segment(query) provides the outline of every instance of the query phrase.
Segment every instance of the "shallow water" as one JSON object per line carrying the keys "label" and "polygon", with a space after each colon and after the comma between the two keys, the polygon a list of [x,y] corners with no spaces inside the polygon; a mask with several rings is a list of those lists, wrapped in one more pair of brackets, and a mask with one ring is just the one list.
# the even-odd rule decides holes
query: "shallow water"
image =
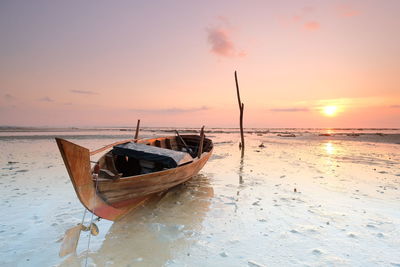
{"label": "shallow water", "polygon": [[[239,137],[236,132],[224,133],[216,132],[209,133],[215,144],[214,154],[198,176],[148,202],[144,206],[115,223],[104,220],[98,222],[100,236],[92,237],[88,257],[89,266],[289,266],[364,266],[368,265],[389,266],[400,265],[398,249],[400,245],[400,148],[398,135],[390,135],[390,141],[371,140],[368,136],[345,136],[341,138],[302,134],[294,138],[279,137],[275,133],[247,134],[245,157],[241,160],[238,148]],[[0,138],[0,171],[0,266],[84,266],[88,239],[87,233],[82,234],[76,255],[59,258],[58,252],[64,231],[80,222],[83,214],[83,209],[76,196],[51,133],[40,134],[41,138],[29,138],[28,134],[18,134],[25,137],[13,138],[9,132],[5,138]],[[111,131],[98,136],[91,132],[84,134],[58,132],[57,135],[69,136],[69,140],[93,149],[123,138],[128,133]],[[164,135],[163,131],[147,131],[143,136]]]}

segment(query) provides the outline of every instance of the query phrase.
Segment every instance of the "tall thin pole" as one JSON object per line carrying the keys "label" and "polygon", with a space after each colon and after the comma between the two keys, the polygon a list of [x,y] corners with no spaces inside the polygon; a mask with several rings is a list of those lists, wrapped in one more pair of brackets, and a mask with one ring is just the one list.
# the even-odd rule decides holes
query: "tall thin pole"
{"label": "tall thin pole", "polygon": [[238,102],[240,113],[240,125],[241,141],[240,145],[241,153],[242,158],[244,155],[245,144],[244,141],[243,122],[243,115],[244,107],[244,103],[241,102],[239,87],[237,75],[237,74],[236,70],[234,73],[236,86]]}
{"label": "tall thin pole", "polygon": [[200,158],[202,154],[203,150],[204,136],[204,125],[201,129],[200,134],[200,138],[198,150],[198,154],[197,157]]}
{"label": "tall thin pole", "polygon": [[138,119],[137,124],[136,131],[134,139],[138,139],[139,131],[140,123],[140,119]]}

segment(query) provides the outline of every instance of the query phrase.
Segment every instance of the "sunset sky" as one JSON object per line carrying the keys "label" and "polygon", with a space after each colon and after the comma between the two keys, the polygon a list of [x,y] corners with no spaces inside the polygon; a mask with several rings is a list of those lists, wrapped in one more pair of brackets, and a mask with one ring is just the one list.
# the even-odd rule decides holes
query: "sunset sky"
{"label": "sunset sky", "polygon": [[245,105],[244,125],[250,127],[400,127],[400,0],[322,1],[222,1],[177,1],[0,1],[0,125],[31,126],[134,126],[140,117],[143,126],[182,126],[237,127],[239,114],[234,81],[234,70],[238,71],[242,100]]}

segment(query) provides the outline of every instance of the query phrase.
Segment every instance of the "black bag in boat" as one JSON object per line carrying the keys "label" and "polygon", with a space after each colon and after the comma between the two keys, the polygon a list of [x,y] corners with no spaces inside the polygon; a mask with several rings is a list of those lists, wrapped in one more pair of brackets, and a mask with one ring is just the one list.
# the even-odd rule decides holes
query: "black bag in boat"
{"label": "black bag in boat", "polygon": [[127,143],[114,146],[112,152],[114,155],[125,156],[139,160],[143,160],[147,161],[161,164],[165,168],[174,168],[185,163],[192,161],[193,159],[189,154],[185,152],[177,151],[172,150],[163,148],[130,142],[131,143]]}

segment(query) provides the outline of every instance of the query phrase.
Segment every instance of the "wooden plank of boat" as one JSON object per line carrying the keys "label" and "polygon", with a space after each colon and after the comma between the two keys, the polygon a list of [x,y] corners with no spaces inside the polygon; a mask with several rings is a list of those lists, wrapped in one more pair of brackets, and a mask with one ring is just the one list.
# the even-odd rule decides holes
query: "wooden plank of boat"
{"label": "wooden plank of boat", "polygon": [[[211,139],[204,138],[204,142],[201,149],[203,153],[191,162],[177,167],[149,173],[140,174],[114,179],[109,179],[99,178],[97,172],[105,163],[106,153],[101,157],[93,169],[90,165],[90,156],[95,153],[90,153],[88,149],[62,139],[56,138],[57,143],[78,198],[85,207],[99,217],[110,220],[117,220],[132,210],[154,195],[186,181],[199,172],[212,154],[213,146]],[[126,140],[114,143],[103,148],[93,151],[98,153],[119,144],[123,144],[132,141],[143,144],[166,147],[166,144],[174,144],[174,148],[179,148],[180,141],[174,136],[170,137],[163,137],[146,140]],[[183,135],[185,143],[191,148],[198,149],[200,137],[195,135]]]}
{"label": "wooden plank of boat", "polygon": [[75,252],[77,247],[80,235],[82,229],[82,225],[78,223],[78,225],[67,230],[64,236],[60,250],[59,255],[61,257],[63,257],[71,253]]}

